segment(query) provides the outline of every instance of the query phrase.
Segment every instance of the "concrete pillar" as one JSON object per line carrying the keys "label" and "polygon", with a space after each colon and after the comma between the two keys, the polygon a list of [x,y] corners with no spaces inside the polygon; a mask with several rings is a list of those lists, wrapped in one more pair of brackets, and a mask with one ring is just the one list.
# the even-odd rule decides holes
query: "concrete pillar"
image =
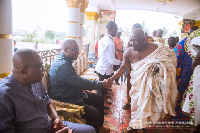
{"label": "concrete pillar", "polygon": [[79,45],[79,41],[78,39],[79,35],[80,21],[80,6],[81,0],[66,0],[67,2],[67,17],[68,15],[67,22],[67,30],[66,34],[67,38],[75,39]]}
{"label": "concrete pillar", "polygon": [[68,27],[67,31],[66,35],[67,33],[67,38],[71,38],[76,40],[79,45],[80,50],[83,50],[83,39],[84,27],[85,13],[84,15],[85,10],[87,7],[89,2],[87,1],[89,0],[67,0],[67,4],[68,10],[67,8],[68,18],[67,27]]}
{"label": "concrete pillar", "polygon": [[12,37],[12,0],[0,0],[0,65],[0,78],[4,78],[4,77],[8,76],[12,69],[12,56],[14,52]]}
{"label": "concrete pillar", "polygon": [[85,10],[87,7],[89,2],[87,1],[89,0],[82,0],[80,6],[80,22],[79,35],[79,39],[78,37],[79,41],[79,45],[81,52],[83,49],[83,39],[84,29],[85,15]]}

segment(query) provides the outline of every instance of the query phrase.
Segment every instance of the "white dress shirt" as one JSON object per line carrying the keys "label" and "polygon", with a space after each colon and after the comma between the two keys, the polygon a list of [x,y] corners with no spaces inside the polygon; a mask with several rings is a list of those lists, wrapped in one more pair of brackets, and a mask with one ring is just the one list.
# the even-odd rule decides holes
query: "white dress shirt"
{"label": "white dress shirt", "polygon": [[102,75],[106,74],[107,75],[111,75],[113,72],[113,65],[120,65],[121,61],[116,59],[115,56],[115,46],[113,37],[108,34],[105,36],[99,41],[98,46],[98,56],[99,58],[95,68],[96,71]]}

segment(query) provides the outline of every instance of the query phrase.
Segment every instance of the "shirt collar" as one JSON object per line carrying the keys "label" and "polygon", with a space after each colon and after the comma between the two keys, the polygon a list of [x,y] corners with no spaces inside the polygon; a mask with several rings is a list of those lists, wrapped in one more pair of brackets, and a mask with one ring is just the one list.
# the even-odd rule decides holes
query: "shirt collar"
{"label": "shirt collar", "polygon": [[71,62],[69,63],[73,63],[73,60],[69,59],[64,53],[62,50],[61,55],[64,59],[65,60]]}
{"label": "shirt collar", "polygon": [[110,37],[110,39],[114,40],[114,39],[110,34],[106,34],[106,36]]}

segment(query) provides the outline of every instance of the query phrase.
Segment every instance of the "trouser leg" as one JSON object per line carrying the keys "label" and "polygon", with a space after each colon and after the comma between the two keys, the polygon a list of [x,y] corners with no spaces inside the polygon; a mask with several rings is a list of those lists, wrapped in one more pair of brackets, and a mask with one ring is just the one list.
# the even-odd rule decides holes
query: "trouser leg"
{"label": "trouser leg", "polygon": [[64,125],[68,126],[69,129],[72,129],[72,132],[75,133],[96,133],[95,128],[89,125],[83,124],[74,123],[67,121],[62,121]]}
{"label": "trouser leg", "polygon": [[85,118],[87,122],[87,124],[94,126],[97,132],[98,132],[99,128],[99,127],[103,126],[104,118],[104,100],[102,95],[98,94],[90,93],[92,94],[88,93],[88,98],[84,99],[85,105],[85,115],[82,117],[86,117]]}
{"label": "trouser leg", "polygon": [[124,83],[126,80],[128,72],[128,67],[127,69],[124,76]]}

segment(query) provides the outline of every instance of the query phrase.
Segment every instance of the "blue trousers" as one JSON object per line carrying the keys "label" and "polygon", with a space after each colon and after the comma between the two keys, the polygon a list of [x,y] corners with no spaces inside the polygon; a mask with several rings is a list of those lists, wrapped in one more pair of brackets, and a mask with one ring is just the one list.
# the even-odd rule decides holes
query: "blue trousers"
{"label": "blue trousers", "polygon": [[70,130],[71,128],[73,132],[74,133],[96,133],[95,128],[89,125],[84,124],[74,123],[67,121],[63,121],[63,124],[68,126]]}

